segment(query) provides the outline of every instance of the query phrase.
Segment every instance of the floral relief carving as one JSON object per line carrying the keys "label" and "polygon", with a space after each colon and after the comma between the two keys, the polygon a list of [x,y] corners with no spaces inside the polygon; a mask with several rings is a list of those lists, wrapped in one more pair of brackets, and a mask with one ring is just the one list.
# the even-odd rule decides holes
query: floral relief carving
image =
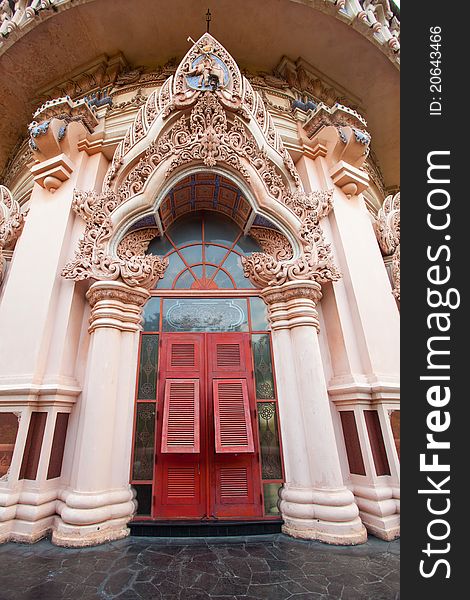
{"label": "floral relief carving", "polygon": [[114,193],[110,192],[99,194],[92,192],[86,193],[75,191],[72,206],[73,210],[86,222],[86,227],[74,259],[64,267],[62,274],[66,279],[81,280],[91,278],[99,280],[116,280],[120,278],[123,282],[130,286],[152,287],[158,279],[163,277],[168,260],[157,256],[148,256],[137,254],[123,258],[112,257],[107,251],[107,246],[113,232],[110,215],[119,203]]}
{"label": "floral relief carving", "polygon": [[117,249],[117,255],[123,259],[128,259],[134,257],[132,256],[144,255],[148,248],[150,241],[159,235],[157,227],[151,227],[130,232],[120,242]]}
{"label": "floral relief carving", "polygon": [[392,256],[392,268],[393,294],[400,302],[400,191],[394,195],[388,195],[379,211],[375,224],[375,230],[378,242],[382,252],[386,256]]}
{"label": "floral relief carving", "polygon": [[[254,139],[250,140],[250,147],[242,153],[242,140],[250,138],[242,122],[255,122],[264,136],[265,146],[274,149],[283,162],[289,176],[297,187],[301,186],[300,179],[294,164],[274,126],[274,122],[261,96],[241,73],[235,61],[223,47],[207,32],[196,42],[180,63],[174,76],[170,76],[159,90],[152,93],[137,114],[133,124],[117,148],[104,185],[109,188],[124,163],[126,156],[134,145],[147,134],[157,119],[166,120],[175,112],[192,110],[188,121],[185,114],[161,136],[150,144],[147,151],[121,184],[122,191],[126,194],[130,185],[136,194],[152,171],[156,169],[159,163],[173,153],[177,153],[177,160],[173,161],[169,172],[189,161],[202,159],[207,166],[214,166],[218,160],[226,160],[246,177],[248,176],[239,160],[242,156],[252,161],[258,157],[260,166],[267,156],[256,156],[260,151]],[[226,111],[235,116],[229,127]]]}
{"label": "floral relief carving", "polygon": [[[265,149],[259,147],[255,139],[247,129],[240,118],[236,116],[231,124],[228,120],[227,114],[215,92],[208,91],[201,94],[188,118],[184,113],[171,128],[151,143],[139,161],[126,177],[119,188],[119,197],[122,202],[142,190],[148,178],[163,160],[171,158],[166,173],[166,178],[177,168],[189,162],[202,161],[207,167],[212,167],[222,162],[233,167],[249,182],[250,176],[241,159],[248,161],[258,172],[269,194],[279,200],[289,193],[287,186],[278,169],[270,159]],[[296,182],[300,186],[300,179],[290,156],[284,148],[284,160]]]}
{"label": "floral relief carving", "polygon": [[284,197],[284,202],[299,218],[302,224],[300,230],[301,252],[299,257],[281,257],[273,251],[273,246],[267,247],[270,251],[253,253],[251,256],[242,258],[245,276],[250,278],[253,283],[259,287],[264,288],[272,286],[278,286],[291,281],[314,281],[318,283],[323,283],[340,279],[340,274],[332,260],[330,245],[326,243],[319,222],[331,211],[333,190],[308,193],[297,191]]}
{"label": "floral relief carving", "polygon": [[293,255],[292,247],[287,238],[279,232],[265,227],[253,227],[250,231],[250,236],[256,240],[266,253],[272,256],[277,260],[291,259]]}
{"label": "floral relief carving", "polygon": [[22,231],[24,224],[26,213],[22,213],[18,202],[13,197],[10,191],[7,187],[0,185],[0,286],[3,280],[6,265],[6,261],[2,251],[12,248]]}

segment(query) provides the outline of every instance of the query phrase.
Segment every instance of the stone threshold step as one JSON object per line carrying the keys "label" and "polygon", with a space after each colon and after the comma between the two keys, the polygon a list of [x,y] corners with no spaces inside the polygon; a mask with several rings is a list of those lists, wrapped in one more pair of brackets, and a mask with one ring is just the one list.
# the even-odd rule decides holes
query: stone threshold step
{"label": "stone threshold step", "polygon": [[147,537],[201,537],[240,536],[281,533],[281,528],[283,523],[283,519],[247,521],[158,521],[149,520],[135,521],[129,522],[130,536]]}

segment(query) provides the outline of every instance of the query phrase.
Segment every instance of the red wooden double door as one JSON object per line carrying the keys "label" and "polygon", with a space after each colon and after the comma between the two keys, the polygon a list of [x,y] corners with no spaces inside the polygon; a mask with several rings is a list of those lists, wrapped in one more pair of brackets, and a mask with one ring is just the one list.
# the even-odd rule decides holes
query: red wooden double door
{"label": "red wooden double door", "polygon": [[157,422],[156,475],[154,514],[156,518],[211,519],[262,516],[256,406],[249,334],[237,333],[169,333],[162,336],[158,388],[159,410]]}

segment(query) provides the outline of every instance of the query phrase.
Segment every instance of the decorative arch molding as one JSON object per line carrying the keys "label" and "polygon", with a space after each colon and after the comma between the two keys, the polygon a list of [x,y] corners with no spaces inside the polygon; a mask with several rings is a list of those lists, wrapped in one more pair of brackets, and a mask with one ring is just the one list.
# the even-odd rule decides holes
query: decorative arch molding
{"label": "decorative arch molding", "polygon": [[273,253],[257,253],[256,259],[247,258],[244,271],[258,287],[265,287],[268,276],[279,285],[280,280],[310,278],[307,272],[315,272],[317,281],[333,280],[339,276],[331,261],[329,246],[324,243],[319,222],[331,209],[332,191],[306,194],[302,189],[299,174],[278,133],[261,97],[241,73],[234,58],[207,32],[193,45],[176,70],[158,91],[153,92],[138,112],[132,125],[117,148],[100,193],[75,192],[73,208],[87,223],[76,257],[63,270],[64,277],[77,280],[88,278],[111,280],[121,278],[127,285],[150,287],[163,275],[167,263],[160,257],[131,254],[118,255],[117,248],[131,223],[157,209],[163,197],[162,191],[193,169],[218,170],[230,177],[246,190],[253,209],[279,225],[292,241],[293,254],[280,253],[277,246]]}

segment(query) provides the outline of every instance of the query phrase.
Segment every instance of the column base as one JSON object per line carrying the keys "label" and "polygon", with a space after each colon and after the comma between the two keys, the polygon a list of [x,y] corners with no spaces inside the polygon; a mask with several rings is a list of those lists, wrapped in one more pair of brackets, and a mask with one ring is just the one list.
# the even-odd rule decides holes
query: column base
{"label": "column base", "polygon": [[355,498],[362,521],[370,533],[383,540],[390,541],[400,536],[400,519],[399,508],[400,502],[396,495],[393,488],[385,485],[372,487],[355,485],[353,489]]}
{"label": "column base", "polygon": [[367,532],[359,516],[359,511],[351,491],[344,487],[327,489],[309,488],[301,488],[286,484],[281,491],[280,509],[284,520],[283,532],[293,537],[323,541],[330,544],[345,545],[355,545],[365,543],[367,539]]}
{"label": "column base", "polygon": [[363,525],[359,517],[352,521],[347,523],[333,523],[324,521],[316,520],[295,519],[284,517],[284,524],[282,528],[283,533],[295,538],[315,540],[334,545],[358,545],[367,542],[367,530]]}
{"label": "column base", "polygon": [[360,511],[360,516],[368,532],[381,539],[387,541],[391,541],[400,537],[400,519],[399,515],[395,515],[388,517],[382,518]]}
{"label": "column base", "polygon": [[65,523],[58,517],[52,535],[52,543],[58,546],[67,547],[84,547],[97,545],[113,541],[127,537],[131,531],[127,526],[128,518],[112,520],[99,524],[83,526],[69,525]]}
{"label": "column base", "polygon": [[5,523],[0,526],[0,543],[13,542],[28,543],[32,544],[47,536],[50,532],[53,526],[53,517],[47,517],[34,522],[33,522],[16,519]]}

